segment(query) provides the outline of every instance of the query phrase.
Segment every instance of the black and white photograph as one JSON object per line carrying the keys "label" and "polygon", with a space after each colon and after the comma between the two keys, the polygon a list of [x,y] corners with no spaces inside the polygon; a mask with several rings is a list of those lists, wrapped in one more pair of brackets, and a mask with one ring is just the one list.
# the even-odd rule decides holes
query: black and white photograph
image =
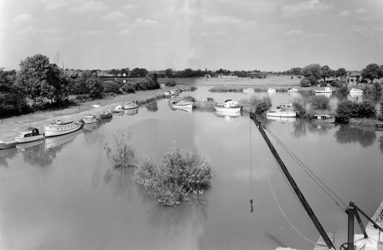
{"label": "black and white photograph", "polygon": [[0,250],[335,250],[383,250],[383,0],[54,0],[0,0]]}

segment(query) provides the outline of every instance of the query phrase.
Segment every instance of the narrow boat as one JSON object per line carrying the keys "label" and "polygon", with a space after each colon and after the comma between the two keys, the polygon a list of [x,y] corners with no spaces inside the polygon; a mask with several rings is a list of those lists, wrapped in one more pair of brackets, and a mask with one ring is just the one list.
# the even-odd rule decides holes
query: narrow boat
{"label": "narrow boat", "polygon": [[266,114],[266,116],[271,117],[284,117],[288,118],[289,117],[293,118],[296,117],[296,112],[294,111],[290,111],[278,109],[270,109]]}
{"label": "narrow boat", "polygon": [[319,115],[314,115],[314,119],[311,121],[318,124],[319,125],[325,123],[334,123],[335,121],[335,117],[331,116],[332,115],[322,114],[317,114]]}
{"label": "narrow boat", "polygon": [[243,93],[249,94],[253,94],[255,92],[253,88],[245,88],[244,90],[243,88]]}
{"label": "narrow boat", "polygon": [[82,120],[85,124],[89,124],[96,123],[99,121],[96,115],[86,115]]}
{"label": "narrow boat", "polygon": [[82,125],[80,122],[75,122],[72,120],[53,120],[49,125],[45,126],[45,137],[50,137],[62,135],[71,133],[81,129]]}
{"label": "narrow boat", "polygon": [[105,110],[107,111],[103,111],[100,116],[101,119],[109,119],[113,117],[113,115],[111,111],[109,110]]}
{"label": "narrow boat", "polygon": [[355,88],[351,88],[353,89],[350,89],[350,94],[353,95],[362,95],[363,94],[363,90]]}
{"label": "narrow boat", "polygon": [[276,93],[276,89],[274,88],[269,88],[267,91],[269,94]]}
{"label": "narrow boat", "polygon": [[134,109],[138,108],[138,102],[136,100],[132,100],[132,101],[125,103],[123,107],[124,110]]}
{"label": "narrow boat", "polygon": [[16,147],[17,142],[15,141],[0,141],[0,150],[13,148]]}
{"label": "narrow boat", "polygon": [[315,93],[318,94],[326,94],[330,93],[330,94],[332,93],[332,89],[330,87],[326,87],[323,89],[315,90]]}
{"label": "narrow boat", "polygon": [[215,110],[218,112],[225,113],[237,113],[241,112],[242,108],[243,107],[239,105],[237,101],[233,101],[232,99],[226,99],[224,103],[218,104],[215,106]]}
{"label": "narrow boat", "polygon": [[172,108],[175,109],[180,109],[184,110],[191,111],[193,107],[193,102],[180,100],[181,101],[170,100],[169,102]]}
{"label": "narrow boat", "polygon": [[114,111],[115,113],[119,113],[124,111],[123,107],[121,106],[123,105],[117,105],[116,107],[115,105]]}
{"label": "narrow boat", "polygon": [[15,139],[17,143],[25,143],[40,140],[44,139],[44,135],[39,133],[39,130],[36,128],[30,127],[18,135]]}

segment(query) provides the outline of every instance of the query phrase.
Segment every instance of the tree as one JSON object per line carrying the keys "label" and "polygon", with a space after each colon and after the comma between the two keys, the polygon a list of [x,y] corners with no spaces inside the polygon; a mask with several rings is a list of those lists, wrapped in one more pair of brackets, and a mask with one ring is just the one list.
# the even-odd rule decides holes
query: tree
{"label": "tree", "polygon": [[376,64],[374,63],[372,63],[368,65],[362,71],[362,77],[370,80],[371,82],[372,83],[374,79],[379,78],[380,74],[381,75],[380,71],[380,67]]}
{"label": "tree", "polygon": [[318,64],[312,64],[305,66],[302,70],[302,74],[306,77],[312,76],[316,79],[320,79],[321,77],[321,66]]}
{"label": "tree", "polygon": [[320,70],[320,74],[323,79],[324,82],[326,82],[326,78],[331,76],[332,75],[332,71],[330,67],[327,65],[325,65],[321,67]]}
{"label": "tree", "polygon": [[25,98],[24,91],[18,86],[14,84],[16,77],[15,73],[0,70],[0,118],[2,118],[14,115],[22,114],[28,112],[30,108],[27,103]]}
{"label": "tree", "polygon": [[171,76],[172,78],[174,73],[173,70],[170,68],[166,69],[164,72],[165,76],[170,78]]}
{"label": "tree", "polygon": [[102,94],[103,88],[101,79],[95,76],[93,76],[88,79],[87,79],[85,83],[87,87],[89,90],[89,97],[93,99],[102,98]]}
{"label": "tree", "polygon": [[64,73],[54,64],[49,64],[49,60],[45,55],[37,54],[31,57],[28,57],[19,64],[21,68],[17,78],[17,83],[34,102],[35,104],[38,102],[43,104],[47,98],[52,102],[58,103],[62,101],[68,97],[69,91],[69,82]]}
{"label": "tree", "polygon": [[144,68],[137,68],[137,67],[133,69],[132,70],[130,73],[130,77],[145,77],[148,73],[148,71]]}
{"label": "tree", "polygon": [[335,73],[335,76],[338,77],[345,77],[347,74],[346,70],[343,68],[338,68]]}

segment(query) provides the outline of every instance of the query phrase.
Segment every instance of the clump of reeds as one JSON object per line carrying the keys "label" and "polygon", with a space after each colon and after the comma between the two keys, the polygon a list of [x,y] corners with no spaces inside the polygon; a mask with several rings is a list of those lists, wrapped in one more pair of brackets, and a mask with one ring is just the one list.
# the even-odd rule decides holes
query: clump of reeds
{"label": "clump of reeds", "polygon": [[129,143],[130,136],[129,133],[125,132],[118,132],[114,137],[115,141],[114,146],[110,146],[109,144],[105,144],[104,148],[106,153],[107,158],[112,161],[115,167],[136,167],[135,151],[134,147]]}
{"label": "clump of reeds", "polygon": [[201,158],[198,154],[194,153],[182,154],[178,149],[165,155],[160,163],[147,159],[140,163],[136,172],[136,182],[141,185],[151,194],[155,196],[157,200],[161,205],[172,206],[177,206],[182,202],[188,200],[191,194],[200,194],[209,189],[212,176],[211,173],[211,168],[205,160]]}

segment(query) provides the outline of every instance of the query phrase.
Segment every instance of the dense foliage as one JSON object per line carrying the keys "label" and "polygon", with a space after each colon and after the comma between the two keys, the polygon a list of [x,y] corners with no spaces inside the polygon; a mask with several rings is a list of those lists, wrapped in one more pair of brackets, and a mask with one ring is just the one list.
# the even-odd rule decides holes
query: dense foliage
{"label": "dense foliage", "polygon": [[330,100],[325,96],[313,96],[309,99],[309,103],[311,104],[312,109],[314,109],[325,110],[330,108],[330,104],[329,106]]}
{"label": "dense foliage", "polygon": [[130,139],[130,137],[128,133],[122,133],[122,132],[115,135],[114,146],[109,146],[111,145],[106,144],[104,148],[106,153],[107,158],[114,164],[114,166],[118,168],[123,167],[136,167],[135,151],[134,147],[129,143]]}
{"label": "dense foliage", "polygon": [[252,110],[254,107],[255,113],[260,114],[262,114],[266,112],[271,108],[272,104],[271,98],[269,97],[267,97],[259,98],[253,95],[248,100],[252,107]]}
{"label": "dense foliage", "polygon": [[336,118],[338,122],[344,123],[348,123],[351,118],[375,118],[376,114],[376,110],[374,106],[368,102],[358,103],[352,102],[347,100],[339,103],[338,104],[336,111]]}
{"label": "dense foliage", "polygon": [[210,184],[212,176],[211,171],[211,167],[198,154],[192,153],[183,155],[178,149],[164,156],[161,163],[157,163],[151,160],[146,160],[137,167],[136,178],[137,183],[143,186],[150,194],[154,195],[160,204],[168,206],[177,206],[182,202],[189,199],[190,194],[197,193],[202,193],[210,188]]}

